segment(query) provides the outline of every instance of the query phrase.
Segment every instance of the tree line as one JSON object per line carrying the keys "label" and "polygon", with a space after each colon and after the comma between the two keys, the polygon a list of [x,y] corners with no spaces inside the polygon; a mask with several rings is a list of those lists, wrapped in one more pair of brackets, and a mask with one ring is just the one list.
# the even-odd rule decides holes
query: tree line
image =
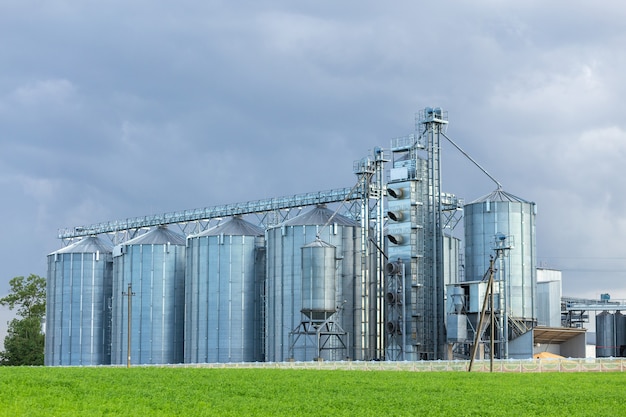
{"label": "tree line", "polygon": [[44,352],[45,336],[42,329],[46,308],[46,279],[37,275],[32,274],[25,278],[21,276],[15,277],[9,281],[11,290],[8,295],[0,299],[0,305],[7,306],[11,310],[16,310],[17,317],[8,322],[7,335],[4,340],[4,349],[0,354],[0,365],[9,366],[40,366],[44,364]]}

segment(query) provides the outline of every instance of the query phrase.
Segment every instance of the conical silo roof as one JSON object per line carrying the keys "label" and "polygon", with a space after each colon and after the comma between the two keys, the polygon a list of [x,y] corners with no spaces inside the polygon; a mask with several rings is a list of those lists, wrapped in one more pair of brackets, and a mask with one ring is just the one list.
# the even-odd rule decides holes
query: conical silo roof
{"label": "conical silo roof", "polygon": [[335,248],[335,246],[321,240],[322,239],[317,239],[312,242],[303,246],[303,248],[323,247],[324,248]]}
{"label": "conical silo roof", "polygon": [[193,236],[194,237],[223,235],[232,236],[260,236],[264,235],[264,229],[244,220],[240,217],[236,216],[227,221],[205,231]]}
{"label": "conical silo roof", "polygon": [[176,245],[185,245],[186,242],[184,236],[171,231],[164,226],[160,226],[142,235],[127,241],[122,244],[125,245],[154,244],[166,244],[168,243]]}
{"label": "conical silo roof", "polygon": [[479,203],[487,201],[496,202],[513,202],[526,203],[530,203],[530,202],[507,192],[499,188],[498,189],[489,194],[471,202],[470,204]]}
{"label": "conical silo roof", "polygon": [[289,220],[285,221],[282,225],[290,226],[307,225],[314,225],[337,224],[343,226],[358,226],[357,222],[339,214],[337,214],[323,205],[319,205],[314,208]]}
{"label": "conical silo roof", "polygon": [[112,252],[112,245],[107,242],[96,236],[89,236],[82,239],[66,247],[51,253],[51,255],[57,254],[68,253],[81,253]]}

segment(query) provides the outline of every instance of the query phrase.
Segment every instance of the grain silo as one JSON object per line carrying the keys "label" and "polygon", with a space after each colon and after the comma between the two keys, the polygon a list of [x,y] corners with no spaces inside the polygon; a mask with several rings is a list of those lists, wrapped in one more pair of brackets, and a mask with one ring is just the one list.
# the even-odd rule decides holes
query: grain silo
{"label": "grain silo", "polygon": [[[131,345],[130,354],[130,364],[162,364],[183,362],[184,298],[185,237],[168,230],[165,226],[161,226],[115,247],[113,257],[112,352],[111,358],[112,364],[125,364],[128,360],[128,341]],[[130,338],[128,338],[129,306],[131,303]]]}
{"label": "grain silo", "polygon": [[596,315],[596,357],[600,358],[605,357],[616,357],[616,343],[615,320],[615,315],[607,311],[604,311]]}
{"label": "grain silo", "polygon": [[319,358],[332,360],[348,357],[360,360],[363,356],[361,337],[366,330],[361,329],[362,305],[360,286],[360,229],[357,222],[335,213],[324,206],[319,206],[266,231],[267,246],[267,271],[265,297],[265,309],[266,361],[305,360],[312,360],[317,358],[316,342],[303,334],[301,324],[308,321],[313,311],[303,311],[302,271],[303,247],[319,239],[328,244],[324,248],[334,247],[335,257],[333,266],[335,275],[335,289],[324,289],[324,294],[333,300],[326,300],[326,305],[334,305],[333,321],[343,329],[347,334],[343,340],[349,340],[347,349],[340,349],[332,342]]}
{"label": "grain silo", "polygon": [[482,279],[489,267],[491,255],[496,259],[496,248],[503,248],[502,257],[496,260],[496,267],[503,280],[503,306],[507,316],[519,322],[533,323],[536,317],[534,303],[534,298],[536,291],[536,260],[535,227],[536,205],[499,189],[490,194],[464,206],[465,244],[465,281],[478,281]]}
{"label": "grain silo", "polygon": [[616,311],[615,316],[615,337],[616,357],[626,357],[626,315],[622,314],[620,311]]}
{"label": "grain silo", "polygon": [[46,320],[45,365],[51,366],[58,365],[66,366],[73,365],[101,365],[110,363],[110,311],[112,276],[112,246],[97,237],[87,237],[48,255],[48,270],[46,294]]}
{"label": "grain silo", "polygon": [[238,217],[234,217],[228,221],[199,234],[188,237],[186,254],[187,258],[185,289],[186,310],[184,359],[185,363],[248,362],[262,360],[262,309],[261,298],[265,269],[264,230]]}

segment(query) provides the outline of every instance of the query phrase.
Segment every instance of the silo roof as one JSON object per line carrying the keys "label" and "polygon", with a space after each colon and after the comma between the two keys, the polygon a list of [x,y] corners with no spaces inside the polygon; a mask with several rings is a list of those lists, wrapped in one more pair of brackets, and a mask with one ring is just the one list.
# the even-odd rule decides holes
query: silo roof
{"label": "silo roof", "polygon": [[337,247],[333,245],[323,241],[320,239],[316,239],[316,240],[310,243],[303,246],[303,248],[316,247],[332,248],[336,248]]}
{"label": "silo roof", "polygon": [[112,252],[112,245],[96,236],[89,236],[82,239],[66,247],[51,253],[51,254],[72,253],[81,253]]}
{"label": "silo roof", "polygon": [[324,206],[320,205],[312,209],[289,220],[285,221],[282,225],[294,226],[299,225],[314,225],[337,224],[343,226],[358,226],[357,222],[334,212]]}
{"label": "silo roof", "polygon": [[127,241],[122,244],[125,245],[154,244],[166,244],[168,243],[176,245],[186,245],[185,237],[181,235],[171,231],[164,226],[160,226],[142,235]]}
{"label": "silo roof", "polygon": [[260,236],[264,235],[264,229],[244,220],[239,217],[234,217],[229,220],[194,236],[195,237],[220,235],[235,236]]}
{"label": "silo roof", "polygon": [[496,202],[509,202],[532,203],[530,202],[507,192],[499,188],[498,189],[489,194],[471,202],[470,204],[483,202],[487,201]]}

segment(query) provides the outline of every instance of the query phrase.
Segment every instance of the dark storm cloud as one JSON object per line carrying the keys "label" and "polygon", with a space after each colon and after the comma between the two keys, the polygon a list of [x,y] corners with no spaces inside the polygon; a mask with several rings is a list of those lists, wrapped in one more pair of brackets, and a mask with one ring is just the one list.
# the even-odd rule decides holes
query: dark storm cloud
{"label": "dark storm cloud", "polygon": [[[503,183],[506,190],[539,204],[537,235],[539,259],[549,266],[564,268],[564,292],[574,296],[608,291],[626,298],[624,255],[620,235],[626,234],[626,219],[622,211],[626,189],[619,176],[626,161],[626,128],[623,116],[625,58],[623,53],[625,8],[620,2],[549,4],[533,1],[510,5],[490,1],[419,4],[407,1],[342,5],[335,2],[175,2],[8,1],[0,5],[0,53],[4,60],[0,74],[0,191],[5,202],[1,249],[6,266],[0,292],[5,292],[10,277],[34,273],[45,275],[45,255],[59,247],[56,229],[148,214],[343,187],[353,186],[352,161],[367,155],[374,146],[388,146],[390,138],[412,133],[415,111],[433,104],[449,110],[449,135]],[[444,188],[470,201],[492,191],[495,185],[449,145],[444,145]]]}

